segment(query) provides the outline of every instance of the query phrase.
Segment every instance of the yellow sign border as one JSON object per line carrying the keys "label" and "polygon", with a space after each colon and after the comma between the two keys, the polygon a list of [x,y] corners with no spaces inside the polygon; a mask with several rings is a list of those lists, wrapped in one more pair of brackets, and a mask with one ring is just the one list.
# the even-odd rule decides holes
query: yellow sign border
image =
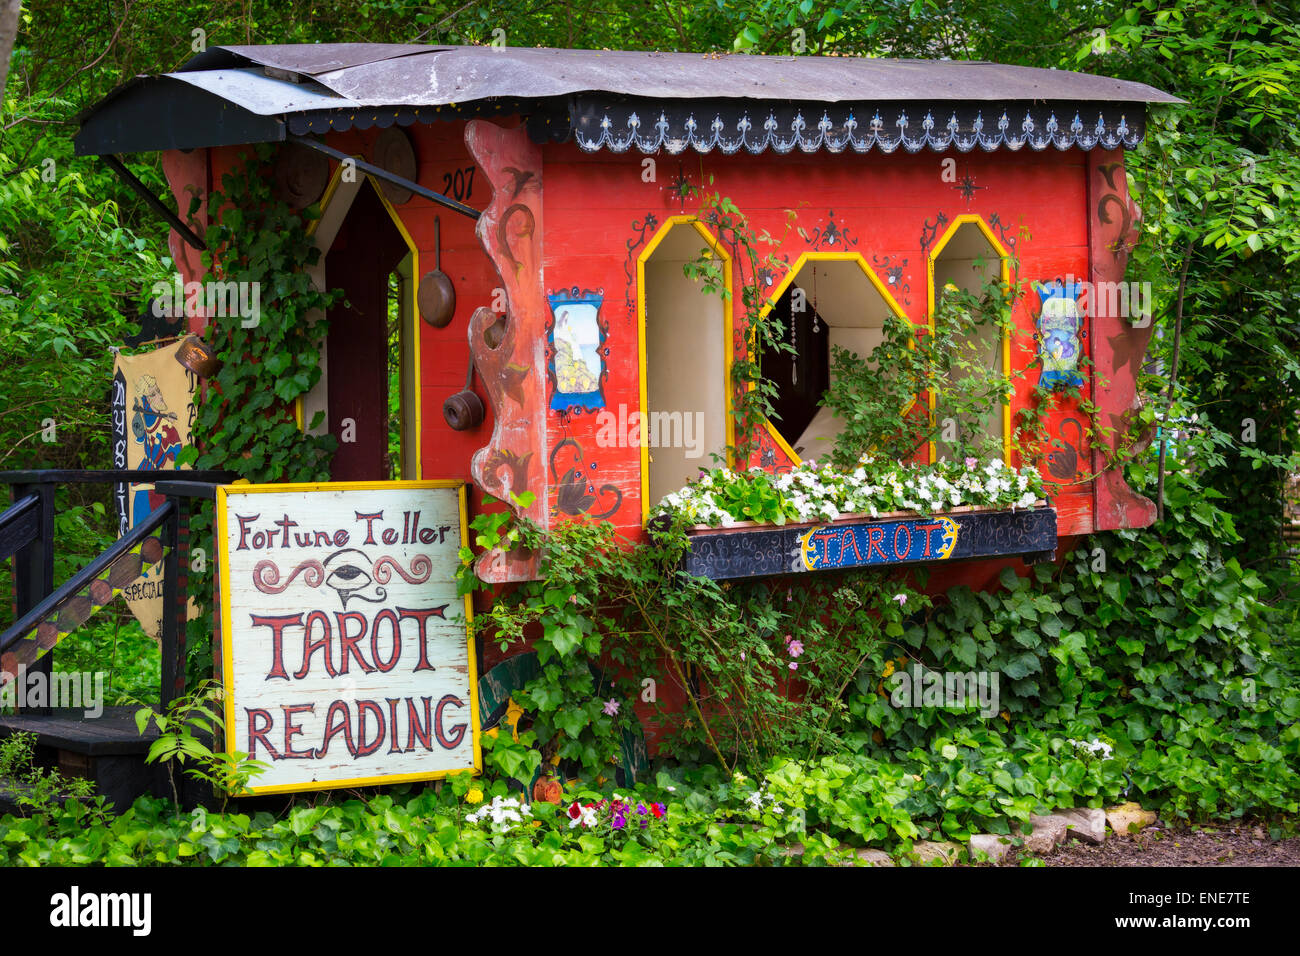
{"label": "yellow sign border", "polygon": [[[228,543],[226,537],[227,499],[232,496],[267,493],[311,491],[458,489],[460,521],[460,548],[468,546],[468,481],[454,479],[372,482],[361,481],[269,484],[239,484],[218,486],[216,490],[216,523],[214,529],[214,547],[220,535],[218,554],[222,623],[231,621]],[[476,645],[472,632],[473,610],[471,593],[464,596],[470,696],[473,768],[390,775],[246,788],[238,795],[245,796],[381,785],[441,779],[460,773],[481,774],[483,766],[481,744]],[[223,626],[221,637],[222,651],[222,679],[225,729],[234,728],[233,654],[227,626]],[[230,733],[225,732],[225,751],[229,756],[235,754]]]}

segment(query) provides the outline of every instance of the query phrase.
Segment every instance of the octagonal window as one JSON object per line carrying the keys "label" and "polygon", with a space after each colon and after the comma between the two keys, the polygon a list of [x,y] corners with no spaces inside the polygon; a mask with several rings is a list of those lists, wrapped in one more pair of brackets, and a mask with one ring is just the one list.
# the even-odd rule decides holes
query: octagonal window
{"label": "octagonal window", "polygon": [[763,377],[778,387],[768,427],[794,461],[827,456],[845,423],[821,402],[825,393],[835,385],[831,360],[833,348],[840,347],[866,360],[882,341],[886,317],[891,313],[904,318],[904,313],[860,254],[808,254],[801,257],[778,290],[768,313],[784,340],[794,345],[796,354],[766,350],[760,362]]}

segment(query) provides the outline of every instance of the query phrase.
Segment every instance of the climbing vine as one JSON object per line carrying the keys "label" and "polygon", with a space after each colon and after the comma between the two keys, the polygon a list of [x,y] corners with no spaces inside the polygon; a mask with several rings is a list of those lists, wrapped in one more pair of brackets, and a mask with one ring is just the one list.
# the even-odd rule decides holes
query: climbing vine
{"label": "climbing vine", "polygon": [[[701,200],[697,218],[715,228],[719,243],[730,252],[734,284],[741,292],[738,332],[747,348],[733,348],[731,371],[732,413],[735,437],[729,452],[734,462],[744,462],[756,448],[756,434],[772,413],[778,385],[762,376],[761,357],[767,351],[794,355],[795,349],[781,334],[781,324],[767,313],[766,279],[787,269],[789,264],[775,253],[785,240],[765,230],[759,231],[729,197],[688,186],[683,189]],[[697,260],[685,264],[685,275],[701,282],[704,292],[722,296],[725,308],[731,308],[733,292],[726,282],[726,272],[722,262],[712,249],[705,249]],[[786,210],[785,236],[793,229],[798,214],[792,209]]]}
{"label": "climbing vine", "polygon": [[[337,441],[333,435],[313,435],[297,425],[294,405],[320,381],[320,360],[328,327],[323,313],[342,293],[318,290],[306,271],[321,255],[311,238],[309,225],[321,215],[315,204],[298,213],[273,195],[271,182],[257,171],[268,167],[276,147],[260,143],[240,168],[222,177],[222,189],[208,198],[213,218],[206,231],[203,264],[210,280],[256,284],[260,308],[254,316],[220,315],[207,317],[204,335],[221,362],[220,371],[204,383],[192,428],[193,446],[183,452],[179,461],[201,469],[226,469],[253,483],[326,481]],[[188,628],[191,678],[201,679],[210,673],[210,618],[202,613]],[[192,541],[211,540],[211,513],[203,508],[191,520]],[[192,566],[196,595],[210,595],[211,564]],[[309,429],[319,424],[320,414],[305,424]]]}

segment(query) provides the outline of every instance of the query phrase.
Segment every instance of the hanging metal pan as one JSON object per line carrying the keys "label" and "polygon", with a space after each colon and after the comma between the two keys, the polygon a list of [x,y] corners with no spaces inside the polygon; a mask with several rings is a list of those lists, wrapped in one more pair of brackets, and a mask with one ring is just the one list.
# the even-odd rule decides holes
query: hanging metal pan
{"label": "hanging metal pan", "polygon": [[440,217],[435,217],[435,269],[427,273],[421,278],[418,293],[418,305],[422,318],[433,327],[441,329],[450,324],[455,313],[456,298],[454,286],[450,277],[441,270],[441,248]]}
{"label": "hanging metal pan", "polygon": [[473,429],[482,424],[485,418],[486,409],[481,399],[472,389],[472,382],[474,367],[472,354],[468,366],[464,390],[452,395],[444,402],[443,409],[444,419],[453,430],[462,431]]}

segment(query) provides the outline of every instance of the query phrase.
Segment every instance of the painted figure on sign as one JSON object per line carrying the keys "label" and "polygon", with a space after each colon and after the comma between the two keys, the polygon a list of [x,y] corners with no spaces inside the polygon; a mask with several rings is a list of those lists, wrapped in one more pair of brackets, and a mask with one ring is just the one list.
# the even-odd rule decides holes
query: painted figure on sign
{"label": "painted figure on sign", "polygon": [[1034,283],[1033,287],[1042,302],[1038,322],[1039,354],[1042,364],[1041,387],[1051,389],[1077,387],[1084,383],[1078,372],[1078,364],[1081,353],[1082,313],[1078,301],[1081,284],[1056,281],[1049,283]]}
{"label": "painted figure on sign", "polygon": [[548,295],[554,318],[550,330],[551,361],[548,370],[552,379],[553,393],[551,401],[552,410],[569,412],[600,409],[606,404],[601,389],[605,372],[603,358],[604,331],[599,320],[599,310],[604,297],[599,293],[574,289],[569,292]]}
{"label": "painted figure on sign", "polygon": [[[143,446],[143,457],[139,467],[143,470],[164,470],[170,462],[173,467],[182,445],[176,425],[177,416],[168,410],[159,385],[153,376],[146,374],[138,379],[135,386],[136,397],[131,424],[134,440]],[[133,523],[139,521],[162,503],[164,497],[148,489],[136,489],[133,507]]]}

